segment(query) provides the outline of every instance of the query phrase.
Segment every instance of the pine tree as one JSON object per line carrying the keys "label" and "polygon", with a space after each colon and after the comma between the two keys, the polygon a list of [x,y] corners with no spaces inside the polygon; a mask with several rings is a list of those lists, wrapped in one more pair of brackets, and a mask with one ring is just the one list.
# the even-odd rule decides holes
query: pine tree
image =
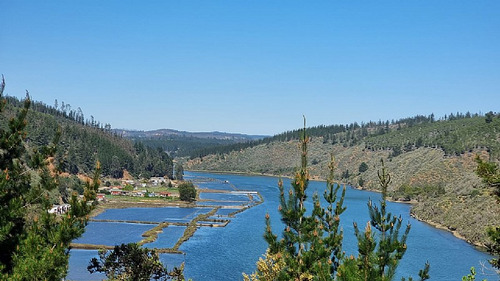
{"label": "pine tree", "polygon": [[[378,280],[393,280],[395,271],[407,248],[406,241],[410,228],[409,224],[401,238],[399,232],[402,222],[401,218],[393,217],[386,209],[386,198],[387,188],[390,182],[390,178],[383,165],[379,177],[382,189],[382,198],[380,208],[373,205],[371,200],[368,204],[371,220],[362,234],[355,224],[359,253],[358,258],[346,257],[342,249],[343,232],[340,227],[340,216],[346,209],[343,205],[346,189],[344,185],[340,197],[336,196],[340,189],[340,185],[335,185],[333,180],[334,170],[333,155],[330,164],[326,190],[324,196],[327,203],[326,209],[321,206],[318,195],[313,195],[313,209],[311,215],[307,215],[304,203],[307,199],[306,192],[309,181],[309,174],[307,166],[307,145],[309,140],[306,134],[305,119],[301,139],[301,166],[296,173],[290,190],[285,193],[283,182],[279,180],[280,200],[279,210],[285,227],[281,240],[272,231],[269,213],[266,217],[266,228],[264,236],[269,245],[265,258],[259,260],[257,271],[249,276],[244,274],[245,280],[363,280],[367,281]],[[419,273],[420,280],[428,279],[429,264]],[[372,231],[372,227],[379,232]]]}
{"label": "pine tree", "polygon": [[[47,193],[58,188],[58,178],[48,167],[55,153],[59,132],[52,143],[39,149],[27,150],[25,140],[27,134],[26,129],[27,123],[26,119],[31,103],[28,92],[23,107],[15,117],[10,119],[7,127],[0,127],[0,269],[0,280],[57,280],[62,278],[66,275],[68,263],[70,242],[82,234],[92,208],[99,182],[99,165],[98,165],[92,182],[87,182],[82,201],[78,198],[77,194],[73,194],[70,200],[71,208],[63,215],[52,214],[47,211],[52,206]],[[3,77],[0,87],[0,113],[2,113],[6,104],[6,100],[2,98],[5,83]]]}
{"label": "pine tree", "polygon": [[184,169],[181,163],[176,163],[175,168],[175,179],[178,180],[182,181],[184,178]]}
{"label": "pine tree", "polygon": [[[354,223],[355,234],[358,241],[358,258],[351,257],[346,258],[338,273],[338,280],[346,280],[353,281],[357,280],[372,281],[378,280],[382,281],[387,280],[393,280],[399,262],[403,257],[407,248],[406,240],[411,227],[408,223],[403,234],[400,237],[400,230],[402,226],[402,218],[394,216],[387,210],[387,203],[386,199],[388,186],[391,181],[390,175],[387,172],[382,159],[382,170],[378,172],[379,182],[381,187],[382,197],[379,208],[370,200],[368,205],[370,220],[367,224],[364,233],[360,231],[356,223]],[[428,279],[429,264],[426,264],[423,270],[419,272],[420,281]]]}
{"label": "pine tree", "polygon": [[343,202],[345,194],[344,186],[339,200],[337,196],[340,186],[334,184],[333,179],[334,166],[333,157],[329,166],[330,172],[324,197],[328,205],[326,209],[321,206],[318,194],[313,194],[313,203],[314,207],[311,215],[307,216],[304,204],[307,198],[306,192],[309,181],[309,173],[307,167],[307,146],[309,139],[306,134],[304,121],[304,128],[301,138],[301,166],[296,173],[290,189],[286,194],[281,180],[279,181],[280,197],[280,203],[279,210],[285,227],[282,239],[278,240],[277,235],[273,234],[269,215],[266,215],[266,231],[264,236],[269,245],[270,254],[276,256],[278,262],[286,264],[278,274],[278,280],[311,280],[315,279],[324,280],[332,279],[343,255],[341,246],[343,234],[340,228],[340,216],[344,211]]}

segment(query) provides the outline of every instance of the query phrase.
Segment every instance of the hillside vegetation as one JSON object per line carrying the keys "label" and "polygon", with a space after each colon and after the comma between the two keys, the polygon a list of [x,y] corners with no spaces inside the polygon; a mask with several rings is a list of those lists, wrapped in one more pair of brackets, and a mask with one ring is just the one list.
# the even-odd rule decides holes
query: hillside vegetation
{"label": "hillside vegetation", "polygon": [[180,131],[169,129],[163,129],[147,131],[139,131],[118,129],[114,129],[113,132],[133,141],[137,141],[151,147],[160,148],[168,153],[173,157],[183,157],[193,155],[206,155],[205,151],[210,151],[219,147],[225,147],[233,145],[240,145],[265,138],[267,136],[255,135],[250,135],[219,132],[192,132]]}
{"label": "hillside vegetation", "polygon": [[[321,126],[307,129],[312,138],[309,148],[310,171],[312,178],[320,180],[326,179],[330,154],[334,155],[338,173],[336,177],[339,181],[346,182],[355,187],[373,190],[377,189],[377,170],[380,159],[386,159],[386,165],[393,177],[388,191],[393,199],[414,202],[412,212],[417,218],[445,227],[473,243],[483,245],[487,240],[485,233],[487,226],[500,224],[500,209],[494,198],[490,196],[491,190],[483,184],[475,172],[477,155],[486,160],[498,160],[500,149],[500,119],[494,115],[478,116],[456,114],[435,122],[432,117],[418,117],[392,122],[344,126]],[[187,170],[219,171],[291,176],[300,163],[297,139],[294,131],[275,136],[272,141],[264,140],[247,148],[193,158],[185,164]]]}
{"label": "hillside vegetation", "polygon": [[[115,178],[121,178],[125,169],[135,177],[165,176],[172,178],[173,174],[173,162],[171,157],[161,149],[148,147],[141,143],[135,143],[112,132],[109,124],[102,124],[96,121],[92,116],[90,120],[84,118],[82,109],[72,110],[70,105],[63,105],[57,108],[40,102],[33,102],[27,116],[27,145],[32,148],[40,147],[49,144],[54,138],[56,132],[60,130],[61,136],[55,158],[55,163],[61,171],[72,175],[83,174],[90,174],[94,170],[97,159],[101,164],[102,175]],[[13,97],[8,97],[4,115],[0,116],[0,126],[5,129],[8,120],[16,115],[21,109],[23,102]]]}

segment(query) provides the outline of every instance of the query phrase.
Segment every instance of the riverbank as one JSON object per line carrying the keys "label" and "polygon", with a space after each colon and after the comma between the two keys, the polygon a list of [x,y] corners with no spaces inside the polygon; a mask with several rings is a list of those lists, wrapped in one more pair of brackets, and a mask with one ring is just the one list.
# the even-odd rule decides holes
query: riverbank
{"label": "riverbank", "polygon": [[[485,243],[484,243],[470,239],[459,232],[459,230],[451,228],[443,224],[441,224],[429,219],[424,219],[417,216],[413,209],[416,206],[421,202],[414,200],[407,201],[405,200],[395,200],[389,197],[388,196],[387,201],[396,203],[400,203],[407,204],[411,205],[410,216],[433,227],[438,229],[447,231],[457,238],[462,240],[477,248],[483,252],[486,248]],[[292,178],[288,176],[276,175],[265,173],[239,172],[222,171],[194,170],[189,171],[196,172],[208,173],[219,174],[228,174],[248,176],[258,176],[275,177]],[[357,186],[344,182],[338,182],[342,185],[347,185],[357,190],[363,191],[367,191],[380,193],[380,190],[361,187]],[[316,176],[310,180],[325,182],[326,180]]]}
{"label": "riverbank", "polygon": [[219,171],[201,170],[188,170],[191,172],[209,173],[214,174],[230,174],[234,175],[253,176],[260,176],[273,177],[277,177],[292,178],[292,176],[278,175],[276,175],[268,173],[246,172],[230,171]]}
{"label": "riverbank", "polygon": [[[268,245],[262,237],[266,226],[264,218],[268,212],[275,232],[279,232],[281,228],[280,215],[278,207],[280,203],[276,178],[258,177],[244,177],[228,175],[185,173],[189,179],[213,178],[215,182],[199,183],[200,188],[223,188],[230,190],[230,186],[222,184],[227,180],[239,188],[258,191],[265,199],[264,204],[235,216],[226,227],[200,227],[190,239],[179,248],[186,255],[162,255],[163,261],[175,265],[175,261],[186,262],[186,276],[198,280],[241,280],[241,272],[251,272],[255,270],[255,263],[264,252]],[[444,276],[451,280],[457,280],[467,273],[471,266],[479,267],[478,261],[485,261],[491,257],[464,242],[453,237],[450,233],[441,231],[422,223],[413,221],[408,248],[397,278],[416,274],[415,267],[429,261],[434,269],[431,273],[434,279],[445,280]],[[130,232],[127,236],[135,235],[136,242],[144,238],[138,232],[132,233],[133,229],[139,229],[143,232],[154,227],[142,227],[138,225],[119,226],[115,224],[90,224],[89,233],[94,240],[80,241],[84,243],[108,244],[115,237],[119,238]],[[348,195],[344,204],[349,208],[342,216],[341,220],[349,226],[353,221],[366,222],[369,218],[366,203],[370,198],[375,201],[380,200],[380,195],[348,188]],[[162,210],[136,210],[126,210],[131,216],[116,216],[112,213],[121,214],[122,210],[113,210],[101,219],[119,219],[161,221],[169,213]],[[160,247],[173,247],[186,228],[168,226],[160,236],[155,244],[145,245]],[[75,251],[70,267],[85,267],[93,251]],[[346,231],[342,241],[348,254],[356,254],[357,239],[350,229]],[[400,214],[405,222],[412,220],[408,213],[408,205],[391,204],[391,212],[396,215]],[[175,212],[187,222],[201,213],[208,213],[209,209],[187,216],[189,212],[179,208]],[[325,187],[324,183],[310,181],[310,191],[322,194]],[[224,210],[225,206],[210,218],[226,218],[229,213],[237,210]],[[225,196],[221,193],[221,197],[202,193],[202,198],[218,200]],[[236,200],[233,195],[226,200]],[[101,234],[110,238],[100,239]],[[112,232],[117,234],[107,235]]]}
{"label": "riverbank", "polygon": [[415,214],[412,212],[410,212],[410,216],[433,227],[437,229],[444,230],[449,232],[454,235],[453,236],[466,242],[474,246],[479,250],[482,251],[486,251],[486,245],[481,243],[471,241],[464,236],[460,234],[457,230],[453,230],[439,223],[432,221],[428,220],[424,220],[420,218]]}

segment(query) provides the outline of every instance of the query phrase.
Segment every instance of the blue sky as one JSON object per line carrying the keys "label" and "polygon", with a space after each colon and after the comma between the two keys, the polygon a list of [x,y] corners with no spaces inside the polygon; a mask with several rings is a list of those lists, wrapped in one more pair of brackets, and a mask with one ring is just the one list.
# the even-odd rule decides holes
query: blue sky
{"label": "blue sky", "polygon": [[220,131],[270,135],[301,127],[303,114],[311,126],[398,119],[419,114],[442,116],[451,112],[474,112],[500,111],[500,1],[268,1],[96,1],[0,1],[0,73],[4,74],[7,83],[5,94],[20,97],[28,90],[34,99],[53,105],[55,100],[83,109],[86,118],[93,116],[103,123],[110,123],[113,128],[142,129],[168,128],[191,131]]}

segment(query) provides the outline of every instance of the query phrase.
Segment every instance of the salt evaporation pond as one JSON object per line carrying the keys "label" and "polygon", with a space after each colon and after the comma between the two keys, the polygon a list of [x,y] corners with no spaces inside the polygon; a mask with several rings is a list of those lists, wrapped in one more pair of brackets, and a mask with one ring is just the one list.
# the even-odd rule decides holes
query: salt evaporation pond
{"label": "salt evaporation pond", "polygon": [[[265,251],[267,244],[263,238],[266,212],[270,214],[273,231],[279,235],[283,229],[278,210],[279,200],[279,191],[277,187],[278,178],[274,177],[188,172],[185,178],[211,177],[223,182],[228,181],[240,190],[254,190],[259,192],[264,199],[262,204],[237,214],[225,228],[199,228],[189,240],[181,246],[180,250],[186,253],[186,265],[185,269],[186,277],[196,280],[242,280],[242,272],[251,273],[255,268],[255,264]],[[388,209],[393,215],[402,216],[404,226],[409,222],[412,226],[408,240],[408,249],[398,268],[395,280],[410,276],[417,277],[418,272],[428,260],[431,265],[431,280],[461,280],[462,276],[467,275],[471,266],[475,266],[478,271],[477,280],[488,279],[493,280],[497,277],[488,276],[488,272],[483,273],[481,269],[485,263],[486,269],[491,269],[487,261],[491,256],[478,250],[464,241],[456,238],[450,232],[437,229],[427,224],[414,219],[408,214],[412,205],[388,202]],[[341,216],[341,221],[344,232],[344,240],[343,247],[347,254],[357,255],[357,241],[354,234],[353,222],[357,222],[362,230],[369,219],[367,203],[370,198],[377,205],[381,197],[379,193],[358,190],[348,187],[344,204],[347,208],[346,212]],[[307,208],[312,209],[311,199],[314,192],[318,193],[321,199],[325,188],[325,182],[311,181],[309,186]],[[285,190],[290,187],[290,179],[283,178]]]}
{"label": "salt evaporation pond", "polygon": [[197,177],[196,178],[192,178],[188,179],[191,180],[198,188],[203,189],[213,189],[218,190],[231,191],[235,190],[235,187],[231,183],[224,181],[212,178],[206,177]]}
{"label": "salt evaporation pond", "polygon": [[213,193],[203,192],[199,195],[200,199],[210,200],[225,201],[233,201],[246,202],[250,201],[250,199],[247,194],[241,193],[236,194],[230,193]]}
{"label": "salt evaporation pond", "polygon": [[202,202],[197,202],[197,205],[202,206],[243,206],[241,207],[249,205],[250,202],[232,201],[200,201]]}
{"label": "salt evaporation pond", "polygon": [[222,208],[216,211],[215,216],[219,216],[217,215],[223,216],[227,216],[232,213],[239,211],[241,209],[231,209],[227,208],[227,209]]}
{"label": "salt evaporation pond", "polygon": [[172,248],[182,236],[186,228],[186,226],[181,226],[169,225],[168,227],[164,228],[163,227],[163,232],[158,234],[157,240],[153,242],[145,244],[142,246],[149,248]]}
{"label": "salt evaporation pond", "polygon": [[[185,276],[194,280],[242,280],[242,272],[251,273],[255,268],[255,263],[268,247],[263,238],[266,212],[270,214],[273,231],[279,235],[283,228],[278,210],[279,198],[278,179],[274,177],[200,173],[186,172],[186,178],[199,180],[196,184],[202,188],[233,190],[235,186],[240,190],[254,190],[259,192],[264,199],[263,203],[237,214],[226,227],[200,227],[188,241],[182,244],[179,250],[186,254],[162,255],[161,259],[170,267],[185,262]],[[451,234],[409,217],[410,205],[388,202],[388,209],[395,215],[401,215],[405,224],[409,222],[412,226],[407,242],[408,249],[397,271],[396,281],[409,276],[417,277],[418,272],[427,260],[431,265],[431,280],[461,280],[462,276],[467,275],[472,265],[478,270],[477,280],[487,279],[495,280],[496,276],[489,276],[481,272],[482,264],[491,269],[486,260],[493,258],[463,241],[456,238]],[[367,205],[369,198],[378,204],[381,194],[348,188],[345,201],[346,211],[341,217],[341,223],[344,230],[343,250],[348,254],[357,255],[357,242],[355,238],[352,223],[356,221],[362,230],[369,219]],[[114,219],[129,220],[144,220],[163,221],[167,215],[176,214],[173,220],[186,219],[197,216],[189,210],[166,211],[159,209],[136,210],[123,215],[113,215]],[[103,278],[86,273],[86,267],[92,255],[97,256],[97,251],[71,250],[68,280],[100,280]],[[311,199],[313,192],[318,192],[321,198],[325,187],[325,183],[312,181],[308,190],[309,200],[305,206],[312,208]],[[214,206],[234,206],[234,202],[212,202]],[[216,214],[230,214],[229,209],[219,209]],[[285,188],[290,188],[290,179],[283,179]],[[211,178],[216,179],[205,183],[202,179]],[[113,226],[104,231],[116,231]],[[137,212],[144,213],[144,216],[137,216]],[[208,212],[211,207],[199,212]],[[158,241],[165,239],[171,239],[163,236]],[[204,204],[210,202],[198,202]]]}
{"label": "salt evaporation pond", "polygon": [[131,243],[141,241],[143,233],[155,227],[157,225],[147,224],[128,223],[106,222],[90,222],[87,226],[83,236],[73,241],[74,243],[91,244],[112,246],[124,243]]}

